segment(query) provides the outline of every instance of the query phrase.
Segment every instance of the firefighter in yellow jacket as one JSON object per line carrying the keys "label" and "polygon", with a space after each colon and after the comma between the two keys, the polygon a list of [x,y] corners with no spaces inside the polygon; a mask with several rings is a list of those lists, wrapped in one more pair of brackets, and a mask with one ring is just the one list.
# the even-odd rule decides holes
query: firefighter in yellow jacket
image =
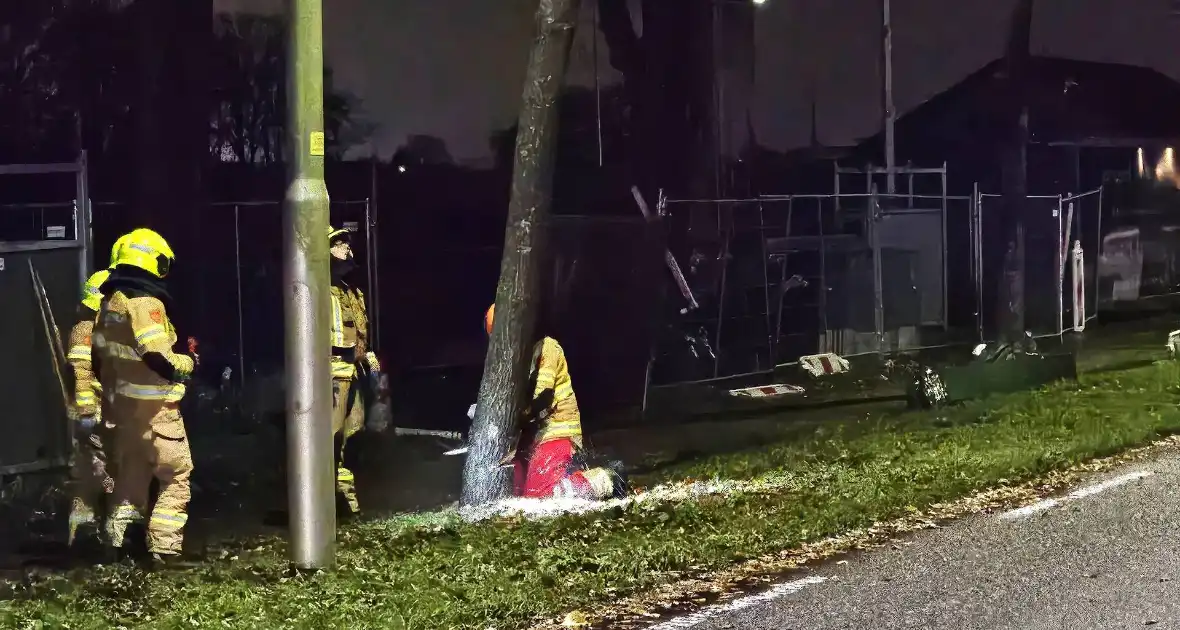
{"label": "firefighter in yellow jacket", "polygon": [[[78,311],[78,320],[70,331],[67,358],[74,372],[75,390],[75,408],[78,420],[75,436],[74,460],[70,480],[72,503],[69,521],[69,542],[73,544],[80,529],[96,528],[103,497],[113,492],[114,482],[107,469],[107,456],[103,443],[109,440],[110,418],[104,418],[101,384],[95,374],[91,340],[102,297],[101,289],[115,265],[120,247],[126,242],[128,234],[119,238],[112,248],[108,269],[96,272],[83,285],[81,302]],[[101,538],[101,530],[91,532],[94,538]]]}
{"label": "firefighter in yellow jacket", "polygon": [[[92,340],[99,356],[101,384],[110,402],[110,411],[117,419],[113,431],[116,480],[112,498],[114,506],[106,527],[111,544],[123,548],[128,525],[147,519],[147,547],[155,561],[168,563],[180,559],[187,513],[193,464],[179,405],[185,393],[185,384],[197,364],[194,357],[172,351],[177,339],[165,306],[170,300],[164,282],[175,257],[168,243],[153,230],[139,229],[129,234],[117,257],[115,268],[101,288],[104,296]],[[148,511],[149,493],[153,477],[159,481],[159,496],[149,515]]]}
{"label": "firefighter in yellow jacket", "polygon": [[[114,483],[106,468],[106,455],[102,444],[108,439],[102,421],[100,398],[102,390],[92,371],[91,339],[102,296],[100,288],[110,274],[107,269],[92,275],[83,286],[82,299],[78,309],[78,320],[70,331],[67,359],[74,371],[75,389],[75,409],[78,416],[74,447],[74,460],[70,481],[72,501],[69,523],[69,542],[73,544],[80,529],[94,528],[102,506],[103,495],[112,492]],[[96,529],[91,533],[95,539],[101,535]]]}
{"label": "firefighter in yellow jacket", "polygon": [[328,237],[331,255],[330,262],[331,286],[330,291],[333,400],[332,425],[334,436],[337,493],[346,504],[349,514],[359,512],[353,473],[343,463],[344,448],[349,439],[364,427],[364,406],[357,382],[359,377],[371,371],[381,371],[378,359],[368,348],[369,323],[363,292],[349,283],[347,276],[356,266],[347,230],[328,227]]}
{"label": "firefighter in yellow jacket", "polygon": [[[538,499],[551,496],[596,500],[624,496],[628,491],[621,464],[613,461],[609,467],[588,465],[584,451],[580,412],[563,348],[553,337],[545,336],[534,344],[530,378],[533,382],[533,396],[513,459],[516,495]],[[494,303],[486,312],[484,324],[487,334],[491,336],[494,319]]]}

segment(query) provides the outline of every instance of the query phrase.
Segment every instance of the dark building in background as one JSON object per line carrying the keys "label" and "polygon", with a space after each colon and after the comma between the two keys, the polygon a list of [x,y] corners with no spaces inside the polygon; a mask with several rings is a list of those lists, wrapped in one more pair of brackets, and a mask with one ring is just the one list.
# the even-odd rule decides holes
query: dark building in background
{"label": "dark building in background", "polygon": [[[1030,141],[1028,159],[1028,193],[1034,195],[1052,195],[1096,189],[1108,172],[1132,170],[1138,149],[1143,148],[1151,169],[1165,148],[1180,143],[1180,83],[1148,67],[1033,56],[1030,71]],[[1006,72],[1003,60],[994,61],[900,117],[896,124],[896,147],[898,164],[912,163],[916,166],[935,166],[948,163],[949,194],[969,194],[977,181],[982,192],[1000,193],[1000,142],[1006,135],[1002,87]],[[858,145],[852,159],[859,163],[881,162],[883,135],[879,133]]]}

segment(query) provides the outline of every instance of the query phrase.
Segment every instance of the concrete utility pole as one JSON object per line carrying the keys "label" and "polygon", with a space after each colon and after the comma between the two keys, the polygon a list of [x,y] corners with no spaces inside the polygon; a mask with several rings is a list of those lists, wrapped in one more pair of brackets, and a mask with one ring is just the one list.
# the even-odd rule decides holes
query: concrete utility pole
{"label": "concrete utility pole", "polygon": [[894,129],[895,125],[895,107],[893,97],[892,35],[891,26],[891,0],[882,0],[883,48],[883,72],[882,101],[883,105],[885,156],[887,175],[887,193],[896,195],[896,175],[894,171],[896,166]]}
{"label": "concrete utility pole", "polygon": [[[555,156],[558,121],[557,99],[566,74],[581,0],[540,0],[535,17],[536,30],[527,68],[518,123],[512,184],[494,320],[477,401],[477,409],[469,436],[470,445],[464,471],[461,504],[474,505],[502,498],[511,490],[511,471],[498,464],[509,452],[518,434],[518,420],[531,393],[527,391],[535,333],[540,257],[552,194],[552,173]],[[471,313],[475,322],[479,316],[483,313]]]}
{"label": "concrete utility pole", "polygon": [[283,225],[285,240],[284,253],[286,392],[288,455],[288,492],[291,559],[298,568],[326,568],[334,563],[335,526],[333,438],[331,428],[330,342],[328,338],[329,270],[328,254],[329,198],[324,177],[325,161],[325,142],[323,114],[322,0],[289,0],[288,101],[291,180],[287,191]]}

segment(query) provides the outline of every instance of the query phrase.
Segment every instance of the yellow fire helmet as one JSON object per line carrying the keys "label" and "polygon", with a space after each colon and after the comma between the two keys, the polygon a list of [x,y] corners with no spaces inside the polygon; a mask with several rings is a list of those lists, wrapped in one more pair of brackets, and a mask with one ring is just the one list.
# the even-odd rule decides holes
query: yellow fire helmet
{"label": "yellow fire helmet", "polygon": [[120,250],[125,246],[131,235],[131,233],[127,233],[117,239],[112,248],[110,258],[110,263],[108,269],[113,269],[116,265]]}
{"label": "yellow fire helmet", "polygon": [[110,275],[110,270],[100,270],[89,277],[83,286],[81,304],[94,311],[99,311],[103,296],[100,288],[106,281]]}
{"label": "yellow fire helmet", "polygon": [[329,244],[342,239],[348,239],[350,235],[350,231],[346,228],[335,228],[329,225],[327,229]]}
{"label": "yellow fire helmet", "polygon": [[162,236],[150,229],[142,228],[133,231],[125,236],[126,240],[116,255],[116,267],[125,265],[138,268],[160,278],[166,277],[175,259],[174,254],[170,246]]}

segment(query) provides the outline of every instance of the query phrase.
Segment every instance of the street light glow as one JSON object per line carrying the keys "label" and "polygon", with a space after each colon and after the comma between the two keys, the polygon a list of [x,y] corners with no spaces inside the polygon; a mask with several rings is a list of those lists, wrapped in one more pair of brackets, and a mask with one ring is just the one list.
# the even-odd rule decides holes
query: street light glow
{"label": "street light glow", "polygon": [[752,0],[753,4],[757,6],[761,6],[761,5],[765,4],[766,0]]}

